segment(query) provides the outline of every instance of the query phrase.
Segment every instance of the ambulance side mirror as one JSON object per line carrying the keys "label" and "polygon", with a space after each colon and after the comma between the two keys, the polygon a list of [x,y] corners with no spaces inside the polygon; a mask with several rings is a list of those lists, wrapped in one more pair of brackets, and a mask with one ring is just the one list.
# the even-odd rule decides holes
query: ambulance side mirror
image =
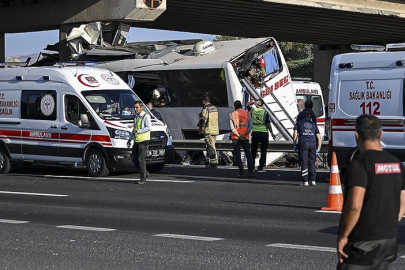
{"label": "ambulance side mirror", "polygon": [[86,114],[80,114],[80,119],[78,125],[79,123],[79,127],[85,128],[89,128],[91,124],[88,118],[88,115]]}

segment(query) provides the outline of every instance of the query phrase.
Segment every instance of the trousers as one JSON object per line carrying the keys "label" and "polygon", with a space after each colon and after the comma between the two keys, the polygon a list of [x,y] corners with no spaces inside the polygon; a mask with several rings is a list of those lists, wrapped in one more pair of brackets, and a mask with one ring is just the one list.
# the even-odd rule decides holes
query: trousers
{"label": "trousers", "polygon": [[210,165],[217,165],[218,163],[218,161],[216,149],[215,145],[216,141],[216,135],[206,135],[205,134],[204,139],[206,146],[206,148],[208,159]]}
{"label": "trousers", "polygon": [[305,182],[309,180],[311,181],[315,181],[316,177],[315,158],[316,160],[316,142],[314,141],[304,141],[298,143],[299,154],[302,162],[301,167],[301,179]]}
{"label": "trousers", "polygon": [[259,171],[266,167],[267,163],[266,165],[267,147],[268,149],[269,140],[268,136],[266,137],[258,137],[252,136],[252,145],[251,149],[253,161],[255,161],[258,148],[260,142],[260,151],[261,155],[260,156],[258,169]]}
{"label": "trousers", "polygon": [[133,162],[136,168],[139,170],[140,174],[140,180],[146,180],[147,175],[146,164],[146,153],[148,148],[149,142],[150,141],[145,141],[141,142],[134,142],[134,144],[132,150]]}
{"label": "trousers", "polygon": [[398,237],[393,238],[380,240],[369,241],[353,242],[349,242],[344,249],[345,253],[349,256],[342,264],[338,263],[337,270],[386,270],[390,269],[397,256],[398,246]]}
{"label": "trousers", "polygon": [[251,154],[249,140],[247,140],[233,139],[232,141],[234,152],[234,157],[237,163],[239,169],[239,173],[242,174],[244,173],[243,164],[241,158],[241,151],[240,147],[244,148],[245,155],[247,159],[248,169],[249,173],[253,173],[254,168],[253,163],[252,156]]}

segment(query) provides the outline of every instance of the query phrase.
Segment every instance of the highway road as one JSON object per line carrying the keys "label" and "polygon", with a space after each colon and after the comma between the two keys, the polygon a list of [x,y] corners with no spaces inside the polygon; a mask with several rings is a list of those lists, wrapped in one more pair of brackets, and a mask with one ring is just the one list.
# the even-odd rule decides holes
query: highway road
{"label": "highway road", "polygon": [[[272,169],[253,178],[238,179],[236,167],[221,167],[216,170],[207,170],[199,166],[173,166],[169,165],[160,173],[151,175],[151,180],[144,185],[134,185],[134,179],[139,179],[139,175],[130,170],[123,170],[101,179],[87,177],[85,171],[80,169],[40,168],[20,169],[11,174],[0,176],[0,269],[289,269],[334,269],[337,261],[335,246],[340,213],[318,211],[327,204],[329,172],[323,171],[318,173],[319,178],[317,186],[299,187],[300,172],[296,169]],[[405,221],[401,221],[399,257],[392,269],[405,269]]]}

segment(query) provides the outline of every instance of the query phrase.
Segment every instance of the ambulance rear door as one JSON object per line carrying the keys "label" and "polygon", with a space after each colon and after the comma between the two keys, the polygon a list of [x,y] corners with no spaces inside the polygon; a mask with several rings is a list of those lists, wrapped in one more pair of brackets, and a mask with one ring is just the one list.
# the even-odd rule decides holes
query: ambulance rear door
{"label": "ambulance rear door", "polygon": [[[404,96],[403,92],[404,88],[404,68],[388,68],[384,69],[372,68],[374,69],[342,70],[338,72],[339,81],[337,97],[337,112],[334,118],[343,118],[341,122],[344,126],[342,132],[334,132],[334,146],[353,146],[347,144],[355,144],[354,135],[354,129],[355,119],[362,114],[368,114],[377,116],[381,121],[384,132],[381,143],[382,147],[388,149],[405,149],[404,126]],[[353,131],[353,132],[343,132],[345,131]]]}

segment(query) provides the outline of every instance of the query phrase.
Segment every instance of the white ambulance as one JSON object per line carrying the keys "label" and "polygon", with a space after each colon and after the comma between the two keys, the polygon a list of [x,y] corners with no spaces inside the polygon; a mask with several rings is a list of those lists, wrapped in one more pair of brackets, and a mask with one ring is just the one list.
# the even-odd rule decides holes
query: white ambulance
{"label": "white ambulance", "polygon": [[[127,148],[126,144],[133,126],[134,108],[134,102],[140,99],[117,75],[108,70],[85,66],[67,66],[61,65],[57,67],[34,67],[4,68],[0,69],[0,173],[8,173],[14,163],[36,163],[49,165],[86,166],[89,176],[107,176],[110,170],[133,166],[131,158],[131,149]],[[147,167],[150,172],[156,172],[162,170],[165,162],[171,162],[174,158],[174,150],[171,144],[171,138],[166,125],[152,116],[151,142],[147,155]]]}
{"label": "white ambulance", "polygon": [[329,89],[329,103],[328,107],[329,113],[329,162],[332,152],[336,151],[339,168],[344,172],[354,155],[358,154],[354,132],[355,128],[355,119],[362,114],[376,115],[381,121],[384,132],[381,143],[382,147],[398,157],[401,161],[405,161],[404,112],[405,51],[396,51],[405,48],[405,44],[389,44],[385,46],[352,45],[352,49],[359,51],[357,52],[338,55],[333,58],[331,69]]}
{"label": "white ambulance", "polygon": [[301,81],[292,81],[292,86],[296,96],[298,111],[301,112],[305,109],[305,102],[310,99],[313,103],[313,111],[317,119],[317,125],[320,132],[322,138],[324,138],[325,132],[325,120],[324,103],[323,96],[321,88],[319,84],[315,82],[311,82],[310,80],[305,80]]}

